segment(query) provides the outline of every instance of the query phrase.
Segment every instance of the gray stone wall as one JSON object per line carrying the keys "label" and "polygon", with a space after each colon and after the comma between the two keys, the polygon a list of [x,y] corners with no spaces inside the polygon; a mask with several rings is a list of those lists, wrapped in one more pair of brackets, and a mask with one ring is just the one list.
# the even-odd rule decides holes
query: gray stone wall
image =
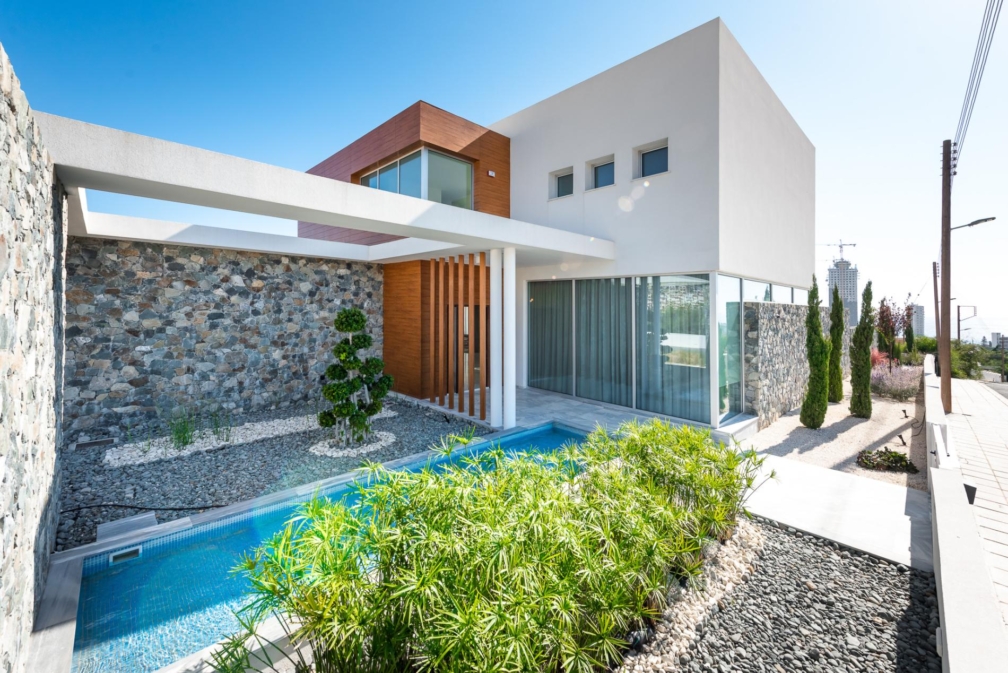
{"label": "gray stone wall", "polygon": [[58,457],[61,393],[58,375],[62,362],[62,254],[65,247],[65,198],[29,107],[6,53],[0,44],[0,541],[0,672],[19,673],[28,670],[28,643],[45,580],[49,555],[53,547],[60,491]]}
{"label": "gray stone wall", "polygon": [[64,426],[67,442],[128,435],[141,440],[147,432],[164,433],[168,416],[179,407],[204,410],[227,409],[237,414],[317,399],[320,394],[319,377],[333,360],[330,351],[336,340],[332,322],[339,309],[353,305],[365,311],[374,344],[370,354],[382,354],[382,265],[244,252],[72,237],[67,254],[67,310]]}
{"label": "gray stone wall", "polygon": [[[763,429],[790,411],[801,406],[808,378],[808,367],[805,343],[806,336],[805,321],[807,314],[807,306],[754,302],[745,302],[743,310],[745,398],[745,413],[757,416],[759,429]],[[845,377],[849,376],[849,349],[853,328],[846,326],[842,348],[842,361]],[[829,335],[830,319],[828,307],[820,307],[824,334]]]}

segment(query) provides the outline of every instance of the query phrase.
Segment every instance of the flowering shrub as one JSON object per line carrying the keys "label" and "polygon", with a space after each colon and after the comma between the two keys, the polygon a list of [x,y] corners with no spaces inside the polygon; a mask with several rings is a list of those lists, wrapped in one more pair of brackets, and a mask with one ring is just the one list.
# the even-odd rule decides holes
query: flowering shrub
{"label": "flowering shrub", "polygon": [[920,385],[922,374],[922,367],[902,366],[894,367],[891,372],[886,364],[881,364],[872,368],[871,387],[872,392],[878,395],[892,398],[901,401],[906,401],[915,397]]}
{"label": "flowering shrub", "polygon": [[873,369],[879,365],[887,363],[888,360],[885,353],[880,352],[877,348],[872,348],[871,353],[871,364]]}

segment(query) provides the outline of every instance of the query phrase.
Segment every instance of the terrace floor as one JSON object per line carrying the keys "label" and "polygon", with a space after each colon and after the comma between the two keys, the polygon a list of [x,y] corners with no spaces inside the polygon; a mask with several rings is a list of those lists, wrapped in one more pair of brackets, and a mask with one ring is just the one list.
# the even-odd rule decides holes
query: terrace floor
{"label": "terrace floor", "polygon": [[953,379],[953,410],[946,418],[950,428],[963,475],[977,486],[977,490],[973,510],[986,554],[987,566],[995,587],[1004,620],[1008,625],[1008,400],[982,382]]}

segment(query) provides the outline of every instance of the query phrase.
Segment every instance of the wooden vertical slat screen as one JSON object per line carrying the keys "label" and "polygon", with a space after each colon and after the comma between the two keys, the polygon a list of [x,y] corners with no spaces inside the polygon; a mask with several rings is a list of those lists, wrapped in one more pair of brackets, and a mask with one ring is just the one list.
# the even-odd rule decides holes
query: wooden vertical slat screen
{"label": "wooden vertical slat screen", "polygon": [[470,253],[468,263],[468,334],[469,354],[468,358],[469,402],[468,416],[475,416],[475,383],[476,335],[475,326],[476,320],[475,305],[475,284],[476,268],[474,255]]}
{"label": "wooden vertical slat screen", "polygon": [[436,392],[435,346],[436,322],[436,313],[435,309],[436,303],[435,290],[436,268],[436,260],[430,260],[429,265],[429,289],[428,294],[429,298],[428,303],[429,316],[428,325],[428,351],[426,355],[428,362],[429,379],[426,383],[429,394],[429,402],[434,403]]}
{"label": "wooden vertical slat screen", "polygon": [[437,308],[435,315],[438,325],[438,341],[436,352],[435,386],[438,392],[439,405],[445,406],[444,388],[442,381],[445,367],[444,360],[445,327],[444,298],[444,278],[443,271],[445,267],[445,261],[442,257],[437,264]]}
{"label": "wooden vertical slat screen", "polygon": [[455,301],[454,284],[455,266],[453,257],[449,257],[447,270],[448,274],[447,293],[447,327],[448,335],[446,341],[446,361],[448,365],[447,378],[448,409],[454,409],[455,365],[453,354],[453,345],[455,321],[454,310]]}
{"label": "wooden vertical slat screen", "polygon": [[488,396],[488,385],[489,367],[488,363],[489,343],[489,282],[490,276],[485,252],[480,252],[480,296],[481,300],[480,311],[480,336],[481,372],[480,376],[481,382],[481,392],[480,419],[485,420],[489,403]]}
{"label": "wooden vertical slat screen", "polygon": [[465,407],[464,400],[465,396],[464,389],[465,370],[464,345],[464,306],[465,272],[466,268],[464,255],[460,255],[457,262],[458,278],[458,288],[457,295],[458,299],[456,303],[457,329],[456,335],[457,343],[456,374],[456,385],[458,396],[458,411],[463,412]]}
{"label": "wooden vertical slat screen", "polygon": [[[486,420],[488,406],[489,350],[489,275],[486,253],[464,255],[430,260],[428,310],[431,314],[427,324],[429,348],[422,356],[427,358],[429,373],[428,381],[422,382],[421,390],[426,391],[429,401],[475,417],[478,411],[480,420]],[[468,391],[468,410],[465,398]],[[477,368],[479,381],[477,386]]]}

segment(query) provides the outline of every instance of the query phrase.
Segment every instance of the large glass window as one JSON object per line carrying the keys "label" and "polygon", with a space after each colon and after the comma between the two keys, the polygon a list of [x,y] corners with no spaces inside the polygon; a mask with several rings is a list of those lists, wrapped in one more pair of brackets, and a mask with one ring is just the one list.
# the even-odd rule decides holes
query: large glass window
{"label": "large glass window", "polygon": [[803,289],[799,288],[793,288],[793,301],[795,304],[808,305],[808,290]]}
{"label": "large glass window", "polygon": [[570,195],[573,193],[573,173],[569,173],[564,175],[560,175],[556,177],[556,196],[557,198]]}
{"label": "large glass window", "polygon": [[668,171],[668,146],[649,151],[642,152],[640,156],[641,166],[641,177],[645,177],[656,174]]}
{"label": "large glass window", "polygon": [[378,185],[379,189],[390,192],[397,193],[399,188],[398,179],[399,168],[398,161],[380,169]]}
{"label": "large glass window", "polygon": [[436,202],[469,209],[473,208],[472,201],[472,164],[434,151],[428,151],[428,199]]}
{"label": "large glass window", "polygon": [[614,162],[608,162],[608,163],[597,165],[592,168],[593,172],[593,187],[598,188],[614,184]]}
{"label": "large glass window", "polygon": [[573,372],[572,295],[572,281],[567,281],[529,282],[528,332],[529,358],[528,386],[572,395]]}
{"label": "large glass window", "polygon": [[710,423],[710,375],[708,365],[709,354],[710,302],[709,277],[705,274],[682,276],[658,276],[638,278],[636,304],[637,408],[676,417],[706,423]]}
{"label": "large glass window", "polygon": [[421,152],[417,151],[399,161],[399,193],[405,195],[421,198]]}
{"label": "large glass window", "polygon": [[360,180],[360,185],[372,188],[377,188],[378,184],[378,175],[377,171],[376,171],[364,176]]}
{"label": "large glass window", "polygon": [[772,287],[772,301],[776,303],[792,304],[792,289],[791,287],[774,284]]}
{"label": "large glass window", "polygon": [[769,302],[772,300],[771,295],[771,289],[770,284],[746,279],[743,282],[743,301],[754,302]]}
{"label": "large glass window", "polygon": [[575,395],[581,397],[624,406],[632,406],[632,316],[633,286],[630,278],[576,280],[576,378]]}
{"label": "large glass window", "polygon": [[741,283],[740,279],[721,275],[717,276],[717,318],[718,340],[717,345],[719,389],[719,418],[723,420],[742,413],[742,322]]}

